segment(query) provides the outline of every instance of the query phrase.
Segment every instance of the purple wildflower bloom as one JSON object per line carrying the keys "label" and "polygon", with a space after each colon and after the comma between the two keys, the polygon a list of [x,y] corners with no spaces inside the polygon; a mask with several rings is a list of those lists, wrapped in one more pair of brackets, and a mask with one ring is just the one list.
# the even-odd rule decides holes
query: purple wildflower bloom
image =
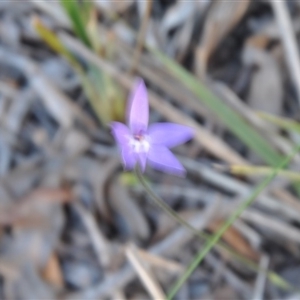
{"label": "purple wildflower bloom", "polygon": [[119,122],[114,122],[111,124],[112,132],[121,150],[123,163],[125,169],[130,170],[134,168],[137,162],[140,166],[143,172],[146,166],[146,160],[154,168],[163,171],[180,175],[185,175],[185,170],[182,165],[169,149],[190,140],[193,136],[193,130],[189,127],[173,123],[157,123],[151,124],[148,128],[149,110],[147,92],[143,79],[139,79],[129,99],[127,115],[127,122],[129,127]]}

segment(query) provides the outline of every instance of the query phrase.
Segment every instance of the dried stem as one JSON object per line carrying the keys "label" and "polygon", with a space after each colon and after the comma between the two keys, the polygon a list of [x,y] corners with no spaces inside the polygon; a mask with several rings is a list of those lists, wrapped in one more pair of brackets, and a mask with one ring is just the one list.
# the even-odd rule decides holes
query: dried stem
{"label": "dried stem", "polygon": [[146,33],[151,12],[152,6],[152,0],[147,0],[147,3],[144,15],[139,33],[138,32],[137,42],[136,46],[134,50],[131,68],[130,67],[129,74],[131,75],[135,73],[140,58],[144,43]]}
{"label": "dried stem", "polygon": [[288,10],[286,1],[271,0],[270,2],[273,7],[274,12],[276,17],[282,40],[288,67],[290,71],[292,79],[296,89],[299,103],[300,105],[300,63],[299,50],[297,46],[297,41],[294,32],[291,19]]}

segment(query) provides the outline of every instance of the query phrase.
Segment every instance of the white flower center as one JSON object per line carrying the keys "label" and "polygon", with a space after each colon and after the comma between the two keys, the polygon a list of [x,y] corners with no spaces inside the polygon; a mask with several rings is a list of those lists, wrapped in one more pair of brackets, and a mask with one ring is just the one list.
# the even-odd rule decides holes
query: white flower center
{"label": "white flower center", "polygon": [[129,144],[133,152],[138,153],[146,153],[149,151],[150,147],[149,138],[148,140],[147,136],[134,136],[129,138]]}

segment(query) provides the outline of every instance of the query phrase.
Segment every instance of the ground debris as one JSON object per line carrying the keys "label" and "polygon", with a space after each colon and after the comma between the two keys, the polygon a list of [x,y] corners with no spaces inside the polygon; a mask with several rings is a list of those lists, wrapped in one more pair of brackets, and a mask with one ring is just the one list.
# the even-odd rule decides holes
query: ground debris
{"label": "ground debris", "polygon": [[[268,167],[268,154],[281,156],[288,155],[299,138],[299,109],[298,54],[300,25],[299,4],[292,1],[284,2],[247,0],[236,2],[223,0],[179,1],[150,0],[144,1],[63,1],[31,0],[26,2],[0,0],[0,299],[165,299],[175,281],[181,276],[208,239],[219,230],[237,208],[253,191],[262,176],[257,173],[235,175],[229,171],[232,164],[245,168],[259,164]],[[281,174],[222,236],[219,242],[181,287],[175,299],[299,299],[297,291],[282,288],[288,286],[299,287],[300,213],[298,183]],[[193,127],[196,135],[192,141],[173,150],[187,170],[187,176],[183,178],[157,172],[146,167],[145,180],[155,193],[183,219],[199,231],[202,237],[185,228],[156,206],[152,198],[138,181],[134,173],[124,170],[107,120],[126,119],[125,103],[127,95],[137,77],[142,77],[147,85],[150,105],[150,122],[174,122]],[[244,134],[258,143],[244,140],[225,122],[236,122],[249,129]],[[300,155],[296,154],[287,171],[299,172]],[[79,5],[71,14],[80,16],[75,25],[65,11],[75,3]],[[215,109],[205,101],[206,97],[216,97],[221,101]],[[166,63],[155,51],[160,51],[170,58],[171,69]],[[228,111],[236,113],[236,120],[228,120]],[[287,26],[291,32],[286,36],[281,29]],[[258,158],[258,150],[268,152]],[[196,81],[186,79],[191,74]]]}

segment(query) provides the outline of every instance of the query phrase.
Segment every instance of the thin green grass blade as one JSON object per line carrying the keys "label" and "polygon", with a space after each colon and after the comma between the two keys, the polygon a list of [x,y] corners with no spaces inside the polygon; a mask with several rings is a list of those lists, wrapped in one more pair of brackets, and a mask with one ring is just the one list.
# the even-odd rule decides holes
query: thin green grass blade
{"label": "thin green grass blade", "polygon": [[223,102],[193,75],[171,59],[156,49],[149,49],[163,64],[166,67],[171,71],[172,75],[178,79],[198,97],[200,101],[216,115],[224,124],[229,129],[242,141],[265,161],[272,166],[276,166],[283,157],[269,145],[266,140],[243,119],[239,114],[234,111]]}
{"label": "thin green grass blade", "polygon": [[[273,170],[271,167],[259,166],[238,165],[234,165],[226,166],[225,167],[216,165],[216,168],[234,175],[243,176],[267,176],[271,174],[272,174]],[[289,179],[291,182],[300,183],[300,173],[288,170],[280,170],[278,173],[278,177],[285,178]]]}
{"label": "thin green grass blade", "polygon": [[284,290],[295,291],[295,292],[299,292],[299,287],[296,288],[291,285],[281,277],[277,274],[274,272],[269,272],[267,275],[268,279],[275,285],[280,288]]}
{"label": "thin green grass blade", "polygon": [[[172,299],[178,291],[182,285],[190,276],[196,268],[202,261],[206,255],[218,242],[227,229],[231,226],[247,207],[249,207],[252,203],[257,197],[267,186],[277,175],[281,169],[285,168],[294,156],[300,149],[300,145],[299,144],[289,156],[285,157],[275,170],[259,185],[257,187],[245,202],[243,202],[225,223],[207,243],[201,252],[200,251],[186,271],[180,279],[176,283],[174,287],[173,287],[168,295],[168,300]],[[282,283],[282,279],[280,282]],[[278,279],[278,277],[275,278]]]}
{"label": "thin green grass blade", "polygon": [[73,29],[78,37],[81,39],[84,44],[90,48],[92,47],[86,28],[87,8],[91,7],[92,6],[88,6],[86,3],[82,3],[83,7],[81,9],[79,2],[76,0],[60,0],[61,4],[64,8],[72,23]]}
{"label": "thin green grass blade", "polygon": [[263,119],[274,124],[283,129],[300,133],[300,123],[290,119],[286,118],[280,117],[266,113],[262,112],[258,112],[257,114]]}

